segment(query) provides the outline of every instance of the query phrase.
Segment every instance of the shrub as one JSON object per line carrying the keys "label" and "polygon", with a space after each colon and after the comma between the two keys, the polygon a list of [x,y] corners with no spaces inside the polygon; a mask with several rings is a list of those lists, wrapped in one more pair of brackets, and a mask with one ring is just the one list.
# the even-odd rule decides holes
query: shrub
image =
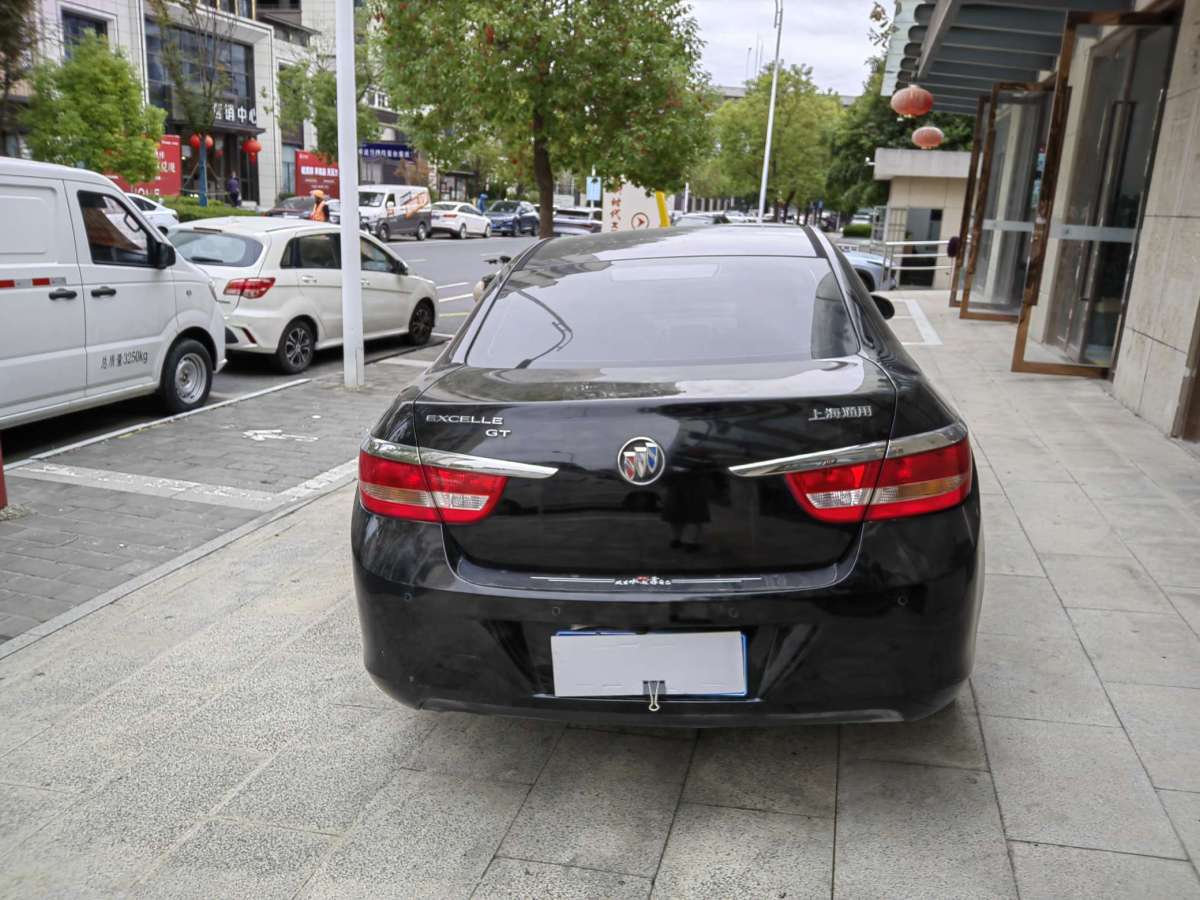
{"label": "shrub", "polygon": [[196,197],[178,196],[160,198],[161,202],[178,213],[181,222],[185,222],[203,219],[240,215],[252,216],[260,214],[253,210],[237,208],[211,199],[206,207],[201,207]]}
{"label": "shrub", "polygon": [[870,224],[864,223],[849,223],[842,229],[842,236],[846,238],[870,238],[872,233],[872,228]]}

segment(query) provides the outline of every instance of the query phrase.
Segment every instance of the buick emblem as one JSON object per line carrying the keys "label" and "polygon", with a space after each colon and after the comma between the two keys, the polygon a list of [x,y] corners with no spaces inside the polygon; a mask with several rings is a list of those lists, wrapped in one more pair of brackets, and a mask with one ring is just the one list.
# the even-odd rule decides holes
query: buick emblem
{"label": "buick emblem", "polygon": [[657,442],[647,437],[637,437],[626,442],[618,453],[617,466],[620,475],[629,483],[640,486],[651,484],[660,477],[665,468],[665,453]]}

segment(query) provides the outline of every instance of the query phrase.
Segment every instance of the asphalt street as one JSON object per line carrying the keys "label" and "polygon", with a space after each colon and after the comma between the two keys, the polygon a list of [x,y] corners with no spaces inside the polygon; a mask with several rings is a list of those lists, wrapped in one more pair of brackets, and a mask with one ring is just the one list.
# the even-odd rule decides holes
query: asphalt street
{"label": "asphalt street", "polygon": [[[410,238],[394,241],[389,245],[410,267],[411,273],[431,279],[438,287],[439,313],[434,342],[456,333],[472,306],[471,290],[480,277],[496,268],[487,261],[502,255],[514,255],[538,239],[501,237],[460,240],[439,236],[420,242]],[[22,427],[0,431],[0,443],[5,461],[12,462],[102,434],[159,419],[164,415],[155,397],[145,397],[32,423]],[[269,359],[250,356],[231,356],[224,370],[215,377],[209,405],[293,381],[298,377],[317,378],[339,373],[342,359],[340,348],[319,352],[312,366],[300,376],[285,375],[274,369]],[[370,342],[365,350],[367,363],[414,350],[401,338]]]}

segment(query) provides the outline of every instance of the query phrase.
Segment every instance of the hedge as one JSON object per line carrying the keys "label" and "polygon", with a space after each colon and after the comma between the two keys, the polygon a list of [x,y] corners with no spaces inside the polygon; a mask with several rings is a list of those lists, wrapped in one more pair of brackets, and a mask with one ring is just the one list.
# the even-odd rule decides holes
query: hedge
{"label": "hedge", "polygon": [[850,223],[845,225],[842,231],[842,236],[846,238],[870,238],[872,233],[872,225],[865,223]]}
{"label": "hedge", "polygon": [[181,223],[195,220],[240,215],[251,216],[262,214],[254,210],[237,208],[211,199],[206,207],[200,207],[197,198],[184,196],[162,197],[161,202],[178,213]]}

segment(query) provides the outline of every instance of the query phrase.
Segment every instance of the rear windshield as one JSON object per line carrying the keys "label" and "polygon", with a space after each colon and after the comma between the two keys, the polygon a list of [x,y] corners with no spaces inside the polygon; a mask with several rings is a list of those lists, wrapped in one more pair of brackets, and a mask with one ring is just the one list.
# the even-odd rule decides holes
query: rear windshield
{"label": "rear windshield", "polygon": [[292,209],[304,209],[312,206],[316,203],[313,197],[292,197],[284,200],[280,205],[281,208]]}
{"label": "rear windshield", "polygon": [[451,211],[457,210],[459,204],[454,202],[448,202],[444,201],[442,202],[434,203],[431,209]]}
{"label": "rear windshield", "polygon": [[490,368],[527,368],[635,367],[819,359],[847,356],[859,350],[842,295],[827,260],[818,258],[732,256],[676,258],[606,262],[588,258],[570,266],[535,267],[514,271],[488,312],[466,358],[467,365]]}
{"label": "rear windshield", "polygon": [[494,203],[489,209],[489,211],[498,212],[513,212],[517,211],[519,207],[517,203],[508,201]]}
{"label": "rear windshield", "polygon": [[235,235],[211,233],[185,230],[178,230],[171,233],[169,239],[182,257],[199,265],[208,265],[240,268],[250,266],[258,257],[262,250],[262,243],[251,238]]}

